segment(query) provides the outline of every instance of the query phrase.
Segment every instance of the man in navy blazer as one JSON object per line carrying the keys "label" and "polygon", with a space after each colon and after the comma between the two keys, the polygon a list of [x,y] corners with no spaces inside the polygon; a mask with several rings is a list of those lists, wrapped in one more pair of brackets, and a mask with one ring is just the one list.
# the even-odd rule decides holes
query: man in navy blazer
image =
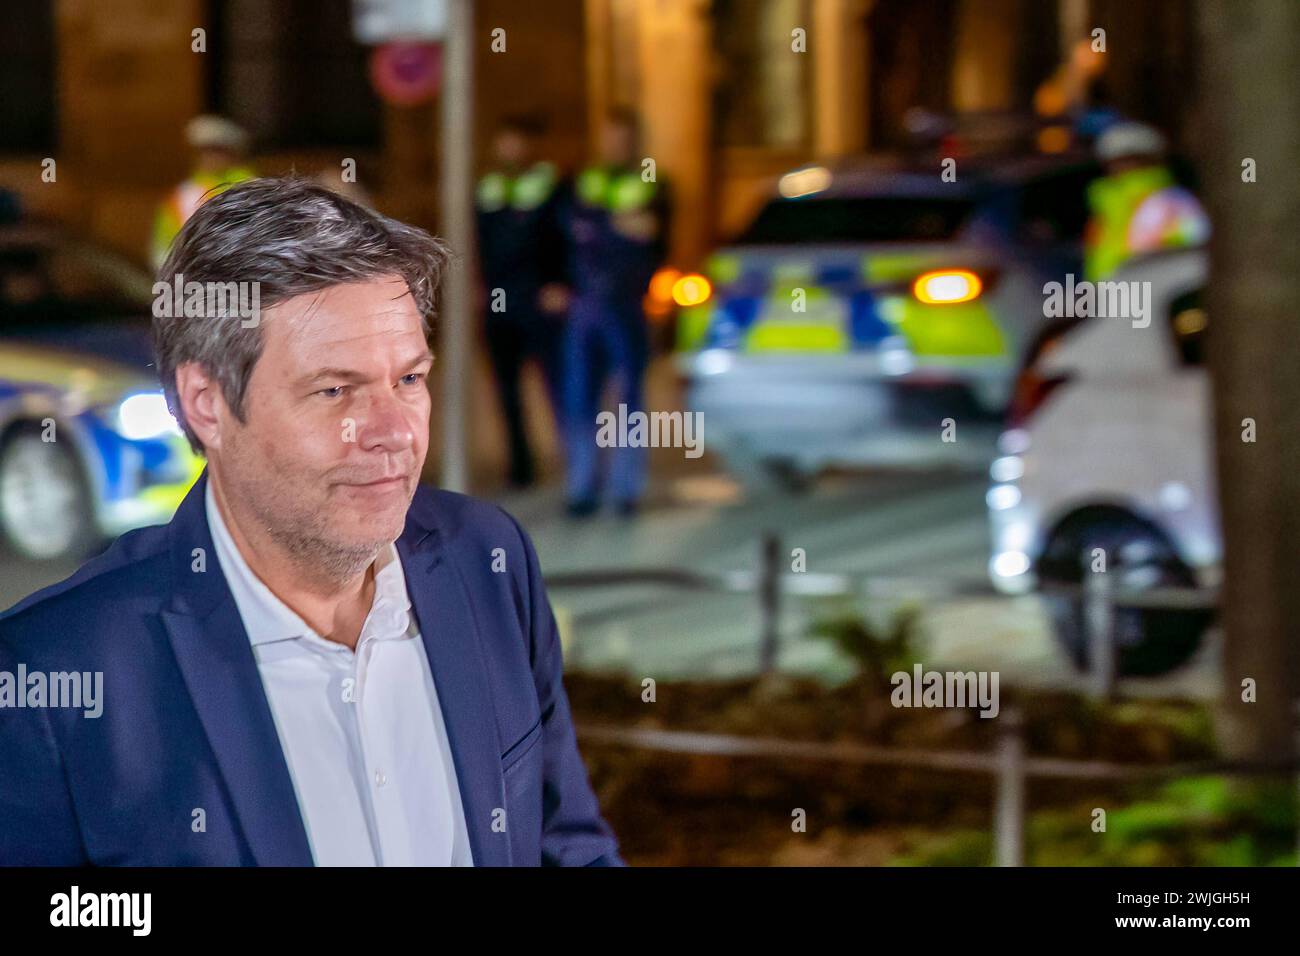
{"label": "man in navy blazer", "polygon": [[[130,532],[68,580],[34,595],[0,617],[0,675],[27,675],[0,705],[0,864],[215,865],[623,865],[613,833],[601,815],[578,750],[562,676],[561,646],[532,543],[513,518],[491,503],[417,485],[427,446],[429,413],[427,323],[446,250],[437,240],[302,181],[265,179],[236,186],[202,206],[179,236],[160,275],[200,283],[257,282],[262,310],[253,316],[218,307],[154,317],[160,376],[176,420],[209,465],[168,525]],[[96,715],[56,699],[72,674],[103,681]]]}

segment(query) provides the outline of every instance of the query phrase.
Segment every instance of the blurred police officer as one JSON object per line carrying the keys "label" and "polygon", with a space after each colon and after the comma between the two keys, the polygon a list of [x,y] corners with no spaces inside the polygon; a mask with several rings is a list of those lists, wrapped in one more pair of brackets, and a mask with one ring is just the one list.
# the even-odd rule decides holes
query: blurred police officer
{"label": "blurred police officer", "polygon": [[1107,174],[1090,185],[1088,195],[1092,215],[1085,234],[1085,277],[1091,282],[1106,279],[1129,258],[1159,249],[1198,245],[1209,238],[1210,222],[1201,204],[1192,193],[1177,184],[1165,161],[1166,143],[1160,131],[1140,122],[1124,121],[1109,127],[1098,139],[1094,149]]}
{"label": "blurred police officer", "polygon": [[602,490],[599,451],[596,445],[596,417],[603,390],[612,385],[613,405],[626,404],[628,414],[642,409],[642,380],[648,358],[648,338],[642,303],[652,276],[664,259],[667,237],[667,196],[652,167],[643,167],[636,118],[629,111],[610,113],[600,131],[598,161],[579,172],[566,218],[575,293],[565,337],[564,407],[569,436],[566,496],[570,513],[578,517],[592,513],[606,496],[624,516],[634,513],[644,489],[647,463],[646,448],[621,445],[612,449],[607,486]]}
{"label": "blurred police officer", "polygon": [[568,296],[565,281],[564,239],[559,220],[561,184],[555,165],[538,159],[535,147],[545,126],[539,117],[521,115],[504,120],[491,143],[493,168],[479,179],[476,198],[480,259],[486,297],[485,335],[509,440],[509,481],[520,488],[533,482],[535,472],[522,409],[521,374],[528,359],[538,360],[559,423],[561,337]]}
{"label": "blurred police officer", "polygon": [[165,258],[173,240],[187,220],[203,202],[237,183],[254,178],[256,174],[246,161],[249,143],[248,135],[239,125],[223,117],[212,115],[202,115],[194,118],[187,124],[185,134],[187,144],[194,153],[194,166],[190,177],[175,187],[157,210],[152,231],[150,255],[153,268],[158,268]]}

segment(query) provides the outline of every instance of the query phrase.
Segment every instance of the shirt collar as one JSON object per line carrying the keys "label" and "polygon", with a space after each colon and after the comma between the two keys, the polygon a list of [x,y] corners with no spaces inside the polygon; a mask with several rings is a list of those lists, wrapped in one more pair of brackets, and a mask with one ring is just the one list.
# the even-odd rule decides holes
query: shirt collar
{"label": "shirt collar", "polygon": [[393,639],[409,636],[412,620],[410,612],[411,604],[399,555],[394,543],[389,543],[378,555],[374,564],[375,584],[373,603],[362,630],[362,637],[372,636],[377,639]]}
{"label": "shirt collar", "polygon": [[[249,566],[236,545],[221,514],[210,481],[205,490],[205,510],[218,560],[238,609],[252,646],[304,637],[325,640],[261,581]],[[362,630],[362,635],[372,634],[379,639],[406,637],[411,623],[409,598],[398,552],[394,544],[390,542],[379,554],[374,564],[375,588],[373,603]]]}

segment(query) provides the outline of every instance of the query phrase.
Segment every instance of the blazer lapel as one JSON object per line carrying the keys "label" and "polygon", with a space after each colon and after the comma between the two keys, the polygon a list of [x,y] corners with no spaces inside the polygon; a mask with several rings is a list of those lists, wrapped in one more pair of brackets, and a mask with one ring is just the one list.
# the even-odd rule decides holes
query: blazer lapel
{"label": "blazer lapel", "polygon": [[501,770],[501,745],[476,623],[468,592],[448,548],[449,531],[438,526],[426,490],[418,490],[404,534],[397,542],[414,611],[430,665],[453,756],[475,866],[510,866],[511,854],[508,834],[494,829],[494,812],[505,808],[504,780]]}
{"label": "blazer lapel", "polygon": [[[206,519],[204,498],[206,471],[191,489],[170,525],[174,595],[172,605],[160,613],[184,680],[230,794],[239,823],[258,864],[274,866],[313,865],[313,859],[288,768],[246,631],[217,559]],[[196,549],[202,549],[205,570],[195,571]]]}

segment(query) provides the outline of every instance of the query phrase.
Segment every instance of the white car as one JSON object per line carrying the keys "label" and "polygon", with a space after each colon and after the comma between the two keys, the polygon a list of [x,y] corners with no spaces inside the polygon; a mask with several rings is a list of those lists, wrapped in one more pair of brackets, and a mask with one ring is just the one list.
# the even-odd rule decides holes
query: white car
{"label": "white car", "polygon": [[[1207,319],[1202,298],[1208,270],[1208,252],[1201,248],[1161,252],[1127,264],[1111,281],[1148,283],[1148,311],[1143,319],[1111,317],[1074,320],[1047,334],[1028,358],[990,474],[993,482],[987,496],[992,536],[991,579],[997,590],[1014,594],[1040,589],[1046,598],[1060,639],[1078,667],[1087,667],[1087,643],[1080,587],[1103,558],[1110,585],[1125,591],[1159,587],[1209,587],[1219,583],[1222,548],[1214,476],[1210,385],[1202,354]],[[1210,611],[1119,607],[1115,621],[1117,664],[1122,674],[1158,674],[1174,668],[1192,655],[1213,615]]]}

